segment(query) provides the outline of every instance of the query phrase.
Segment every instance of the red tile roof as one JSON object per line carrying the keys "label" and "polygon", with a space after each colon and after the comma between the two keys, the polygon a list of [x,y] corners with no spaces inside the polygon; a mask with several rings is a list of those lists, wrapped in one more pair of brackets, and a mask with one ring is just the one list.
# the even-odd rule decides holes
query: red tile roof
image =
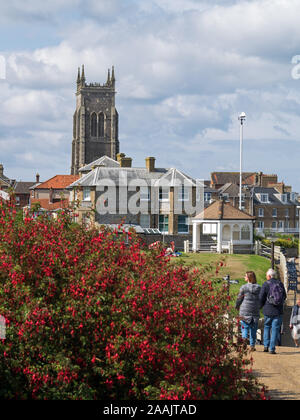
{"label": "red tile roof", "polygon": [[219,200],[213,203],[205,209],[200,214],[195,217],[195,219],[214,220],[253,220],[256,218],[247,213],[236,208],[229,203]]}
{"label": "red tile roof", "polygon": [[81,177],[78,175],[57,175],[38,185],[35,189],[64,189],[71,184],[79,179]]}

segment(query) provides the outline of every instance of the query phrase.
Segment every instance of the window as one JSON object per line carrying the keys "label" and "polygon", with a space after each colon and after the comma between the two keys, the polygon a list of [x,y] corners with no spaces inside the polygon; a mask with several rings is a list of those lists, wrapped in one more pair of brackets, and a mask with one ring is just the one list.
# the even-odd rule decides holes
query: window
{"label": "window", "polygon": [[187,216],[183,215],[178,215],[178,233],[189,233],[188,218]]}
{"label": "window", "polygon": [[140,226],[143,228],[150,228],[150,215],[146,214],[141,214],[140,217]]}
{"label": "window", "polygon": [[269,201],[268,194],[266,193],[261,193],[260,196],[260,201],[264,203],[267,203]]}
{"label": "window", "polygon": [[283,221],[279,221],[278,223],[278,227],[279,229],[283,229],[284,227],[284,222]]}
{"label": "window", "polygon": [[250,227],[246,225],[242,227],[241,232],[241,240],[250,240]]}
{"label": "window", "polygon": [[283,203],[287,203],[287,194],[281,194],[281,200]]}
{"label": "window", "polygon": [[287,207],[285,210],[285,217],[289,217],[289,210]]}
{"label": "window", "polygon": [[96,137],[97,135],[97,116],[94,112],[91,117],[91,135],[92,137]]}
{"label": "window", "polygon": [[150,187],[140,187],[140,200],[143,201],[150,201]]}
{"label": "window", "polygon": [[160,232],[167,233],[168,233],[168,222],[169,218],[168,215],[159,215],[159,228]]}
{"label": "window", "polygon": [[272,211],[272,217],[277,217],[277,208],[273,208]]}
{"label": "window", "polygon": [[258,228],[260,229],[264,229],[264,222],[262,221],[258,221]]}
{"label": "window", "polygon": [[211,200],[211,192],[204,192],[204,201],[206,202]]}
{"label": "window", "polygon": [[162,201],[168,201],[169,199],[169,192],[167,188],[160,187],[159,190],[159,200]]}
{"label": "window", "polygon": [[274,221],[272,223],[272,229],[276,229],[277,227],[277,223],[278,222]]}
{"label": "window", "polygon": [[105,114],[101,113],[99,115],[99,120],[98,133],[98,137],[104,137],[104,115]]}
{"label": "window", "polygon": [[229,199],[229,193],[222,193],[221,195],[221,199],[222,198],[226,201],[230,200]]}
{"label": "window", "polygon": [[260,217],[264,217],[264,208],[259,208],[258,211],[258,216]]}
{"label": "window", "polygon": [[233,227],[232,236],[233,240],[240,240],[240,229],[238,225],[234,225]]}
{"label": "window", "polygon": [[187,187],[181,186],[181,188],[179,188],[178,195],[178,200],[181,201],[188,201],[189,199],[189,192]]}
{"label": "window", "polygon": [[91,200],[90,193],[90,188],[88,187],[83,187],[83,201],[89,201]]}

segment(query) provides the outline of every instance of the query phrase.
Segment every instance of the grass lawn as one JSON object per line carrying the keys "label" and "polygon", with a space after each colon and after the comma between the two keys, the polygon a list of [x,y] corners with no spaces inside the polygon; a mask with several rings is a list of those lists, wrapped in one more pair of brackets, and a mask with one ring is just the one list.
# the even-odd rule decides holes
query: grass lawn
{"label": "grass lawn", "polygon": [[[235,302],[236,297],[241,286],[245,284],[244,279],[246,271],[254,271],[256,275],[258,284],[262,285],[266,279],[265,275],[267,270],[271,267],[271,261],[263,257],[255,255],[247,255],[237,254],[233,255],[223,254],[197,253],[191,253],[187,254],[182,254],[182,256],[171,260],[176,264],[187,266],[192,269],[196,268],[200,270],[202,276],[206,278],[207,277],[218,282],[229,273],[231,280],[238,280],[240,284],[230,284],[230,294],[232,298],[232,302]],[[221,261],[224,265],[218,268],[218,273],[216,273],[216,269]]]}

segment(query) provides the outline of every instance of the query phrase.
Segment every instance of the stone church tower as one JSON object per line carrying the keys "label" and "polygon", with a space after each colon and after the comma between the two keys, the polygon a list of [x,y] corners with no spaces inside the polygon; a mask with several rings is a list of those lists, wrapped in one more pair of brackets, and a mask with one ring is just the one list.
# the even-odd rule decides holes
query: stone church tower
{"label": "stone church tower", "polygon": [[90,163],[104,155],[106,155],[116,160],[116,156],[119,152],[118,127],[118,114],[115,105],[115,81],[114,66],[111,74],[109,69],[106,83],[102,85],[97,83],[87,84],[85,79],[84,66],[82,66],[82,72],[78,69],[76,100],[76,110],[73,117],[72,165],[71,168],[71,174],[78,174],[80,167]]}

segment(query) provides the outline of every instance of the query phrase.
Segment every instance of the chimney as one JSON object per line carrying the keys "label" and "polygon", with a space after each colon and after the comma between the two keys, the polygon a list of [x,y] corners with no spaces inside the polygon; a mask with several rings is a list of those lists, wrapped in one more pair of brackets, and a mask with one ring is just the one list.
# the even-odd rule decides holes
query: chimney
{"label": "chimney", "polygon": [[155,157],[146,157],[145,162],[146,160],[146,168],[147,168],[149,172],[154,172],[155,170]]}
{"label": "chimney", "polygon": [[4,169],[2,164],[0,164],[0,176],[3,176],[3,173]]}
{"label": "chimney", "polygon": [[40,181],[40,176],[37,172],[36,177],[36,183],[39,183]]}
{"label": "chimney", "polygon": [[128,157],[126,157],[124,153],[118,153],[117,156],[117,160],[120,164],[120,167],[127,168],[131,168],[132,166],[132,158]]}

